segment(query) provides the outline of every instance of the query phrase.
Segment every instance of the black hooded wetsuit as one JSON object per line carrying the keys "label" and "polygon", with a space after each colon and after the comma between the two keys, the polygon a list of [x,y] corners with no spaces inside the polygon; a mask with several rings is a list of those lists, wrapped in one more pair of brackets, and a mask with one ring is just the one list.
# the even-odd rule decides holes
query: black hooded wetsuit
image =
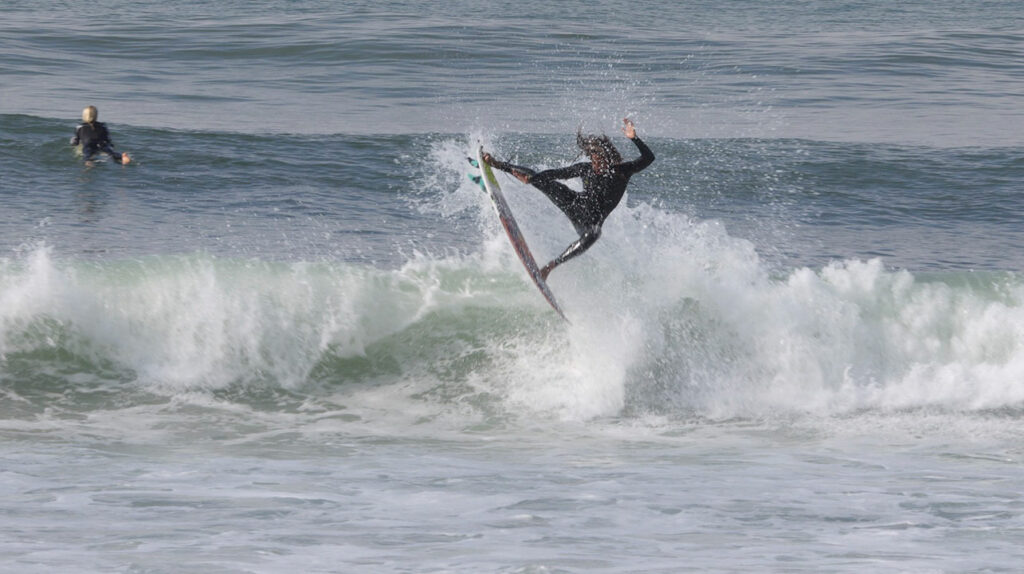
{"label": "black hooded wetsuit", "polygon": [[[655,159],[654,154],[638,136],[632,139],[642,156],[634,160],[613,165],[607,174],[596,173],[590,162],[584,162],[565,167],[536,172],[530,169],[498,161],[493,162],[493,166],[509,173],[518,172],[528,176],[528,183],[541,190],[572,222],[580,238],[549,264],[551,268],[586,251],[600,236],[602,223],[621,201],[631,176],[649,166]],[[557,180],[581,178],[583,185],[583,192],[577,192]]]}
{"label": "black hooded wetsuit", "polygon": [[105,124],[98,122],[86,123],[80,124],[76,129],[75,135],[70,140],[71,145],[77,145],[81,144],[83,157],[84,161],[90,161],[100,152],[108,153],[117,163],[122,163],[122,154],[114,151],[112,142]]}

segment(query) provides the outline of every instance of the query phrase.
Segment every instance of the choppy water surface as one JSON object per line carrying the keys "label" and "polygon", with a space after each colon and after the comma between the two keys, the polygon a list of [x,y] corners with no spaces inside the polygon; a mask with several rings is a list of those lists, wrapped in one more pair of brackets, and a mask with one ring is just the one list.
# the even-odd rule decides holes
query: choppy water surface
{"label": "choppy water surface", "polygon": [[[468,2],[438,5],[401,2],[336,3],[7,3],[0,7],[0,436],[0,571],[21,572],[1013,572],[1021,561],[1024,302],[1020,193],[1024,170],[1021,14],[1008,3],[912,2],[889,6],[751,2],[629,7],[528,3],[498,9]],[[515,261],[465,158],[481,145],[521,164],[548,168],[575,161],[575,130],[608,132],[627,157],[635,152],[616,130],[628,114],[656,154],[589,253],[557,270],[550,282],[572,323],[553,315]],[[539,193],[503,176],[502,184],[537,257],[552,257],[572,241],[572,229]],[[66,142],[86,104],[93,104],[135,164],[83,166]]]}

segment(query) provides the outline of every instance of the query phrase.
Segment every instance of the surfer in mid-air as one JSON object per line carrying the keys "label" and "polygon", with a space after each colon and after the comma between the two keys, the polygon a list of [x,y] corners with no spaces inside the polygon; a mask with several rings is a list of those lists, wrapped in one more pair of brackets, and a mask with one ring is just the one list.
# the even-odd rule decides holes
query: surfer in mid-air
{"label": "surfer in mid-air", "polygon": [[[484,161],[495,168],[509,173],[524,183],[530,184],[542,191],[571,221],[579,236],[563,253],[545,265],[540,272],[544,281],[555,267],[583,253],[593,245],[600,236],[603,222],[621,201],[631,176],[644,169],[654,161],[655,155],[637,135],[632,120],[625,118],[622,133],[636,145],[641,154],[640,158],[625,162],[607,136],[584,135],[577,132],[577,145],[591,160],[566,167],[547,170],[539,172],[497,160],[487,152],[481,156]],[[583,191],[578,193],[559,181],[579,177],[583,184]]]}
{"label": "surfer in mid-air", "polygon": [[120,164],[129,164],[131,159],[128,153],[121,153],[114,151],[108,130],[102,122],[97,121],[98,111],[96,107],[90,105],[83,110],[82,115],[83,123],[77,126],[75,134],[70,141],[71,146],[81,146],[82,157],[87,165],[92,165],[92,161],[97,154],[101,152],[108,154],[114,161]]}

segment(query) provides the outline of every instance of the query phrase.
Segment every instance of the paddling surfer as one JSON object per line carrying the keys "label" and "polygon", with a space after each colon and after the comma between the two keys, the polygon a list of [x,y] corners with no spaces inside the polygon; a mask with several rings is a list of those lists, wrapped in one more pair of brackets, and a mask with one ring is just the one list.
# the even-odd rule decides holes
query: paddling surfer
{"label": "paddling surfer", "polygon": [[[580,236],[565,251],[542,268],[540,272],[544,281],[555,267],[583,253],[593,245],[600,236],[603,222],[621,201],[631,176],[648,167],[655,159],[654,154],[637,135],[632,121],[626,117],[622,131],[638,148],[642,156],[626,163],[607,136],[584,135],[577,132],[577,145],[591,160],[566,167],[547,170],[539,172],[497,160],[487,153],[483,154],[482,159],[495,168],[509,173],[524,183],[532,185],[541,190],[569,219]],[[578,193],[558,180],[581,178],[584,190]]]}
{"label": "paddling surfer", "polygon": [[114,151],[112,142],[108,131],[104,123],[97,121],[98,111],[96,107],[90,105],[83,110],[82,115],[83,123],[77,126],[75,134],[70,140],[70,144],[74,146],[80,146],[83,158],[87,165],[92,165],[92,159],[100,152],[106,153],[116,162],[120,164],[128,164],[132,160],[127,153],[121,153]]}

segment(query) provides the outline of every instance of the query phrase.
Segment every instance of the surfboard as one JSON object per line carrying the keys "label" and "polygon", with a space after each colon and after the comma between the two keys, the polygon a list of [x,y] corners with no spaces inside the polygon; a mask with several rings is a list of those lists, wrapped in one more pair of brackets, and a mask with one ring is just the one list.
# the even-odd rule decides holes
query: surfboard
{"label": "surfboard", "polygon": [[481,169],[481,174],[479,178],[473,178],[489,195],[493,206],[515,252],[527,271],[531,279],[548,303],[562,319],[567,320],[566,316],[558,304],[551,290],[541,276],[540,270],[518,225],[504,197],[492,167],[483,161],[483,148],[479,147],[475,165]]}

